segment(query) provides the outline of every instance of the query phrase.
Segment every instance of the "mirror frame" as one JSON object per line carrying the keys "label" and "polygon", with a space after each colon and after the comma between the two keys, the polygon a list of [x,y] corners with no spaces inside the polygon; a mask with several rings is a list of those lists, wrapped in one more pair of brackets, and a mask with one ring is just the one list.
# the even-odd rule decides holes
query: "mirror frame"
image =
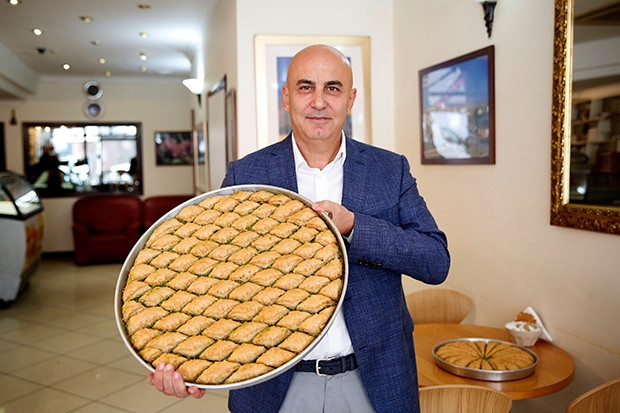
{"label": "mirror frame", "polygon": [[574,0],[555,0],[555,25],[553,68],[552,110],[551,165],[551,208],[550,221],[551,225],[561,226],[620,235],[620,208],[574,204],[569,203],[570,157],[570,136],[573,45],[573,10]]}

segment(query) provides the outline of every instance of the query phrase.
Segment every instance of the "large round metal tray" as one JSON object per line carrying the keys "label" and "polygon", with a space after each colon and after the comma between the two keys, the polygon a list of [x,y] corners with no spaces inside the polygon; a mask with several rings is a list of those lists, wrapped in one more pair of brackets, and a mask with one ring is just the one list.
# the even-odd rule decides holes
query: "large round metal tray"
{"label": "large round metal tray", "polygon": [[[128,338],[122,319],[122,293],[127,281],[130,270],[134,263],[138,253],[142,250],[153,231],[165,221],[173,218],[184,208],[191,205],[196,205],[208,198],[220,195],[229,195],[241,191],[256,192],[264,190],[277,194],[283,194],[298,200],[309,206],[313,205],[311,201],[292,191],[282,188],[265,185],[238,185],[219,189],[199,195],[179,205],[168,212],[152,225],[140,238],[131,250],[122,267],[117,281],[114,300],[116,324],[125,345],[138,362],[152,372],[155,370],[152,365],[142,359],[133,347]],[[325,222],[330,230],[334,233],[342,255],[343,267],[343,288],[334,313],[321,332],[310,345],[291,360],[269,372],[251,379],[231,384],[208,385],[186,382],[186,384],[209,390],[228,390],[252,386],[277,376],[295,365],[316,347],[332,325],[336,315],[340,311],[347,287],[348,277],[348,262],[345,244],[333,221],[323,214],[318,214]]]}
{"label": "large round metal tray", "polygon": [[[513,343],[499,340],[480,338],[460,338],[442,342],[434,346],[432,351],[436,364],[441,368],[453,374],[463,377],[488,381],[506,381],[515,380],[527,377],[534,373],[535,368],[539,360],[538,355],[531,350]],[[526,368],[515,370],[483,370],[464,367],[448,362],[437,356],[436,351],[441,347],[449,343],[463,341],[482,341],[487,343],[494,342],[506,344],[516,347],[532,355],[534,359],[534,363]]]}

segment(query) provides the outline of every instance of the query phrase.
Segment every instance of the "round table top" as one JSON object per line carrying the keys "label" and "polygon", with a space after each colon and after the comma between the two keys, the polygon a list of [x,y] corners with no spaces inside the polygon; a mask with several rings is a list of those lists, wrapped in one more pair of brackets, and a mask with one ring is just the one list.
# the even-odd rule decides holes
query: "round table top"
{"label": "round table top", "polygon": [[470,384],[483,386],[499,390],[509,395],[513,401],[543,396],[561,390],[573,381],[574,373],[574,362],[568,353],[549,342],[539,339],[535,345],[529,348],[539,356],[539,361],[533,374],[527,377],[515,380],[498,382],[473,379],[457,376],[442,369],[436,364],[432,351],[434,346],[443,341],[459,338],[488,338],[513,342],[510,335],[505,329],[465,324],[416,324],[414,334],[414,341],[417,363],[419,387],[450,384]]}

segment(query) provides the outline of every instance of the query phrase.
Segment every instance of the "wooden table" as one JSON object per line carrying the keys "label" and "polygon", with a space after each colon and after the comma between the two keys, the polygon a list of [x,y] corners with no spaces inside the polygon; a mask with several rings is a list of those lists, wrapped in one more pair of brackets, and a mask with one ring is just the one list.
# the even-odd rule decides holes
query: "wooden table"
{"label": "wooden table", "polygon": [[543,396],[561,390],[573,381],[574,373],[574,362],[568,353],[556,346],[546,341],[539,339],[534,347],[529,347],[540,357],[534,373],[530,376],[517,380],[497,382],[473,379],[457,376],[442,369],[436,365],[432,351],[433,347],[442,341],[460,338],[487,338],[508,341],[512,341],[510,335],[505,329],[463,324],[416,324],[414,334],[414,340],[417,362],[419,387],[435,385],[452,384],[470,384],[483,386],[499,390],[509,395],[513,401]]}

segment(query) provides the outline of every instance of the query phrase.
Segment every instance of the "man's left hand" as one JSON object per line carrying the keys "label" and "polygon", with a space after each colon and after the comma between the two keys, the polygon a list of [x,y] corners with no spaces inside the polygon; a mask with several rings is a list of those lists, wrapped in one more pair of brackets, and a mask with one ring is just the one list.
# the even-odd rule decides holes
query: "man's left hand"
{"label": "man's left hand", "polygon": [[341,205],[328,200],[322,200],[324,201],[317,202],[312,205],[313,210],[320,213],[324,213],[333,221],[340,233],[344,236],[348,236],[351,232],[354,226],[354,213],[350,211]]}

